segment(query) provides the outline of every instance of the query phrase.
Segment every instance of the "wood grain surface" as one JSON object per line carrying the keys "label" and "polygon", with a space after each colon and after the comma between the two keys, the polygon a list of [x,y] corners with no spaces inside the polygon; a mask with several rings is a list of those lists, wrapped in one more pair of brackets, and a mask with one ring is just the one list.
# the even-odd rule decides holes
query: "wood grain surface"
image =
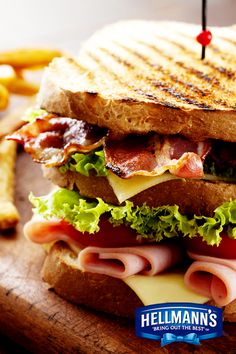
{"label": "wood grain surface", "polygon": [[179,343],[175,343],[163,348],[159,348],[159,343],[154,341],[136,338],[134,331],[134,323],[97,313],[84,308],[75,306],[63,300],[47,288],[46,284],[41,281],[40,271],[44,258],[44,253],[40,246],[31,243],[24,238],[22,230],[24,222],[31,217],[31,207],[28,201],[28,192],[33,191],[37,196],[46,193],[50,190],[50,184],[42,178],[40,166],[33,163],[27,155],[21,151],[18,155],[16,183],[16,202],[21,214],[21,222],[18,226],[16,232],[8,232],[1,235],[0,244],[0,331],[10,337],[33,353],[114,353],[121,354],[140,353],[144,354],[159,353],[224,353],[226,349],[228,353],[236,353],[236,326],[232,324],[224,324],[224,337],[206,341],[199,347]]}

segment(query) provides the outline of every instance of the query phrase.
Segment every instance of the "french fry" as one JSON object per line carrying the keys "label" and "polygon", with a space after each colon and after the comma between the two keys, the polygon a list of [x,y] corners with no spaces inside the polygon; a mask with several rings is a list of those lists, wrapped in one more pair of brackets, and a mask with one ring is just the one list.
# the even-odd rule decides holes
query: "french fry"
{"label": "french fry", "polygon": [[16,78],[16,74],[13,68],[9,65],[0,65],[0,84],[4,85],[4,86],[8,87],[8,85],[12,83]]}
{"label": "french fry", "polygon": [[17,144],[13,141],[8,141],[4,140],[0,142],[0,229],[6,229],[10,228],[15,227],[19,220],[20,219],[18,211],[13,203],[14,195],[14,172],[16,156],[16,152]]}
{"label": "french fry", "polygon": [[18,129],[25,123],[22,119],[22,117],[24,114],[27,108],[34,106],[36,101],[36,98],[37,97],[33,96],[29,98],[28,97],[27,101],[20,105],[19,105],[8,114],[4,116],[0,120],[0,139],[6,135],[9,134]]}
{"label": "french fry", "polygon": [[55,57],[61,56],[62,54],[59,50],[43,49],[26,49],[17,49],[9,51],[0,52],[0,111],[6,109],[8,105],[9,101],[9,93],[12,93],[21,95],[30,96],[34,95],[38,92],[39,88],[39,84],[27,80],[24,76],[24,70],[29,69],[30,71],[35,70],[41,70],[44,66],[49,64],[51,60]]}
{"label": "french fry", "polygon": [[6,87],[1,84],[0,85],[0,110],[3,110],[7,108],[9,100],[9,93]]}
{"label": "french fry", "polygon": [[56,50],[46,49],[32,49],[26,48],[24,49],[17,49],[9,51],[0,52],[0,64],[5,64],[10,65],[17,69],[21,69],[38,66],[45,66],[49,64],[54,57],[58,57],[62,55],[61,51]]}
{"label": "french fry", "polygon": [[40,87],[36,84],[32,82],[30,82],[22,78],[16,78],[15,80],[11,82],[8,86],[8,90],[12,93],[29,96],[34,95],[38,92],[39,88]]}
{"label": "french fry", "polygon": [[14,68],[15,73],[17,77],[18,78],[24,79],[22,78],[24,78],[24,74],[23,69],[18,69]]}

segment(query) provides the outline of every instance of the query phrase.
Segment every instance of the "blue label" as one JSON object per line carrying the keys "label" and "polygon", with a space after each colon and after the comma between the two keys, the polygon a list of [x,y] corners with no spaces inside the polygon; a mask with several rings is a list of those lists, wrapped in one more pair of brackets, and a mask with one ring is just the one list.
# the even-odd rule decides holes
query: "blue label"
{"label": "blue label", "polygon": [[216,307],[203,304],[188,303],[184,303],[170,303],[151,305],[136,309],[136,316],[135,323],[137,336],[154,340],[161,340],[161,347],[174,342],[184,342],[197,345],[200,344],[200,340],[215,338],[222,336],[222,327],[223,323],[222,316],[222,309]]}

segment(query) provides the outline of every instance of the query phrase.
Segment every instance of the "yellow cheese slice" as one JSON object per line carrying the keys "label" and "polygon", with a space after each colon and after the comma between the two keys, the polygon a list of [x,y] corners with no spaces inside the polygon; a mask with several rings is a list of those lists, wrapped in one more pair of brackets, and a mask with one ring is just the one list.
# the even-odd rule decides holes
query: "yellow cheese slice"
{"label": "yellow cheese slice", "polygon": [[134,176],[128,179],[123,179],[117,176],[109,171],[107,177],[108,180],[117,198],[120,203],[149,188],[158,184],[175,179],[181,179],[169,173],[165,173],[160,176],[149,177],[151,176]]}
{"label": "yellow cheese slice", "polygon": [[[108,180],[120,204],[121,203],[128,199],[145,190],[156,185],[172,180],[181,179],[180,177],[177,177],[167,172],[162,175],[153,177],[149,176],[134,176],[128,179],[123,179],[117,176],[113,173],[109,171],[107,177]],[[235,182],[235,179],[230,178],[226,178],[210,175],[208,174],[203,177],[203,180],[216,181]]]}
{"label": "yellow cheese slice", "polygon": [[170,302],[188,302],[199,303],[203,304],[210,300],[208,298],[193,292],[186,287],[184,283],[184,270],[175,270],[177,271],[172,271],[153,276],[136,275],[128,277],[124,281],[136,294],[138,296],[145,306],[147,305]]}

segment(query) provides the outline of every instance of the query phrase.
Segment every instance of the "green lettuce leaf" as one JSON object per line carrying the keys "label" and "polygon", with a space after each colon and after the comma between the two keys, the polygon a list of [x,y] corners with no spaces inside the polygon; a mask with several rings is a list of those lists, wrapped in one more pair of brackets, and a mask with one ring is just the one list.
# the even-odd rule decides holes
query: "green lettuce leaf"
{"label": "green lettuce leaf", "polygon": [[205,161],[204,162],[204,173],[207,174],[223,178],[228,179],[236,180],[236,168],[233,166],[224,166],[220,167],[216,165],[214,161],[212,161],[210,157],[207,157]]}
{"label": "green lettuce leaf", "polygon": [[59,168],[59,172],[64,173],[68,171],[68,170],[80,173],[81,174],[87,176],[89,176],[90,172],[93,171],[95,172],[96,176],[107,176],[107,170],[105,166],[105,159],[103,150],[99,150],[94,150],[87,154],[79,153],[75,153],[71,155],[69,161],[64,165]]}
{"label": "green lettuce leaf", "polygon": [[134,206],[131,201],[126,201],[124,205],[117,206],[106,203],[100,198],[90,201],[80,196],[78,192],[72,191],[65,189],[59,189],[47,196],[39,197],[34,197],[31,193],[30,200],[34,207],[34,213],[39,214],[46,219],[56,218],[65,220],[79,231],[84,232],[95,233],[99,231],[99,221],[101,216],[105,214],[109,216],[110,222],[115,225],[123,224],[128,225],[140,235],[151,240],[159,242],[164,238],[169,238],[178,236],[187,237],[194,237],[200,235],[205,242],[209,245],[219,245],[221,238],[220,234],[223,229],[227,231],[229,236],[236,239],[236,200],[227,202],[217,208],[212,217],[198,216],[188,217],[180,213],[178,205],[152,208],[144,204],[142,207]]}
{"label": "green lettuce leaf", "polygon": [[34,122],[38,117],[42,117],[48,114],[46,110],[43,109],[29,108],[25,111],[23,118],[22,116],[22,120],[23,120],[30,123]]}

